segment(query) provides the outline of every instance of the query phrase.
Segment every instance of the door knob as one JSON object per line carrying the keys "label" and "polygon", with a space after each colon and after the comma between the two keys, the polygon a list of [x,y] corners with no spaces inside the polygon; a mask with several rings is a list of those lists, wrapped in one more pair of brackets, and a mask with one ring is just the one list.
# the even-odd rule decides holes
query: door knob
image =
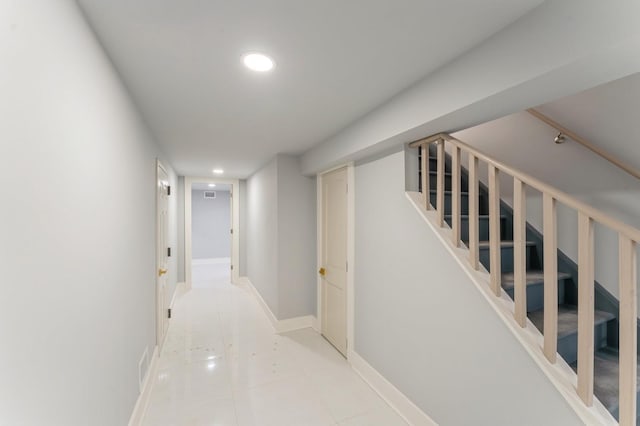
{"label": "door knob", "polygon": [[159,269],[158,274],[158,276],[161,276],[167,273],[169,271],[165,269]]}
{"label": "door knob", "polygon": [[325,276],[326,272],[325,268],[321,267],[318,272],[320,272],[318,273],[322,276]]}

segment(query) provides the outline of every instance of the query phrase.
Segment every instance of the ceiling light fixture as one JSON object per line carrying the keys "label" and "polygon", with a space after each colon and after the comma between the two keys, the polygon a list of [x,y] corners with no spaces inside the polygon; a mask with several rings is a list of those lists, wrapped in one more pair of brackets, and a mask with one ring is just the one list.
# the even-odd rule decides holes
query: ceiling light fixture
{"label": "ceiling light fixture", "polygon": [[259,53],[248,53],[243,56],[243,62],[247,68],[257,72],[267,72],[273,69],[275,65],[274,61],[269,57],[263,54]]}
{"label": "ceiling light fixture", "polygon": [[213,172],[215,174],[223,174],[224,172],[224,170],[220,169],[214,169]]}
{"label": "ceiling light fixture", "polygon": [[216,187],[216,184],[210,183],[212,184],[208,184],[208,187],[212,187],[210,188]]}

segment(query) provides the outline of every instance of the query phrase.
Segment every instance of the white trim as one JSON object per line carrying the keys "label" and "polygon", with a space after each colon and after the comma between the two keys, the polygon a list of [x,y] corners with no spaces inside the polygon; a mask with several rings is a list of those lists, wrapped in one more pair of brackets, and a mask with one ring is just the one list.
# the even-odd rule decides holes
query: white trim
{"label": "white trim", "polygon": [[153,385],[153,380],[156,376],[158,364],[158,346],[155,346],[151,361],[143,382],[142,390],[139,395],[127,426],[140,426],[144,419],[148,405]]}
{"label": "white trim", "polygon": [[[323,175],[344,167],[347,167],[347,183],[348,187],[347,196],[347,261],[348,265],[347,276],[347,352],[346,356],[349,361],[355,344],[354,331],[355,296],[354,287],[355,255],[355,170],[353,161],[329,169],[317,174],[316,202],[317,208],[317,270],[322,266],[323,238],[323,206],[322,187]],[[317,281],[317,314],[316,323],[314,329],[320,333],[322,332],[322,280],[318,274]]]}
{"label": "white trim", "polygon": [[[160,198],[158,195],[158,183],[160,176],[160,168],[165,173],[168,179],[170,179],[168,169],[160,159],[156,157],[156,170],[154,188],[156,214],[155,215],[155,242],[154,246],[155,258],[155,268],[154,273],[155,281],[155,294],[156,298],[155,302],[156,308],[155,323],[156,327],[156,344],[162,349],[167,334],[164,329],[163,324],[164,315],[166,314],[162,305],[159,289],[160,289],[160,277],[157,272],[163,267],[159,262],[159,253],[165,249],[164,247],[160,248],[160,206],[161,208]],[[167,226],[168,228],[170,210],[167,199]],[[168,285],[168,277],[165,277],[165,286]]]}
{"label": "white trim", "polygon": [[[323,198],[322,175],[318,173],[316,180],[316,204],[317,208],[316,217],[316,225],[317,229],[316,238],[316,251],[317,255],[316,264],[316,271],[320,268],[323,260],[322,255],[323,225],[322,202]],[[316,331],[321,334],[322,330],[322,280],[320,275],[318,273],[316,283],[316,298],[317,302],[316,313],[317,318]]]}
{"label": "white trim", "polygon": [[210,258],[192,259],[192,265],[206,265],[221,264],[228,263],[232,262],[230,257],[223,257],[221,258]]}
{"label": "white trim", "polygon": [[275,328],[277,333],[283,333],[296,330],[307,328],[314,328],[315,323],[316,319],[313,315],[308,315],[306,316],[296,317],[282,320],[278,320]]}
{"label": "white trim", "polygon": [[347,359],[350,360],[350,354],[355,352],[355,335],[354,331],[355,317],[355,293],[354,289],[355,277],[355,187],[355,168],[353,163],[347,164],[347,178],[348,182],[347,205],[347,260],[348,264],[347,277]]}
{"label": "white trim", "polygon": [[271,325],[276,333],[282,333],[307,328],[312,328],[316,329],[317,325],[316,317],[310,315],[286,319],[282,320],[278,320],[262,297],[258,290],[257,290],[248,277],[242,277],[240,281],[249,288],[268,318]]}
{"label": "white trim", "polygon": [[438,426],[438,424],[419,408],[407,397],[401,392],[356,352],[351,350],[350,360],[353,370],[392,408],[410,425],[415,426]]}
{"label": "white trim", "polygon": [[437,213],[434,209],[427,211],[424,206],[422,194],[418,192],[406,192],[406,196],[441,242],[466,273],[479,291],[536,363],[584,423],[588,425],[618,425],[618,423],[599,400],[594,397],[594,403],[592,407],[586,407],[576,392],[577,378],[575,373],[567,363],[558,355],[556,365],[549,363],[543,352],[543,336],[531,321],[527,320],[526,328],[521,328],[516,321],[514,315],[514,302],[503,289],[500,297],[496,297],[490,289],[490,275],[481,264],[478,271],[472,269],[469,262],[469,251],[466,246],[454,247],[452,243],[452,230],[448,227],[438,227],[437,222]]}
{"label": "white trim", "polygon": [[231,279],[232,283],[238,283],[240,279],[239,273],[240,269],[240,235],[242,231],[240,228],[240,187],[238,179],[221,179],[213,177],[184,177],[184,208],[185,212],[184,216],[185,230],[185,281],[187,290],[191,289],[192,281],[192,235],[191,200],[191,189],[193,183],[203,183],[226,184],[232,185],[232,227],[233,231],[232,238],[231,261],[233,268]]}

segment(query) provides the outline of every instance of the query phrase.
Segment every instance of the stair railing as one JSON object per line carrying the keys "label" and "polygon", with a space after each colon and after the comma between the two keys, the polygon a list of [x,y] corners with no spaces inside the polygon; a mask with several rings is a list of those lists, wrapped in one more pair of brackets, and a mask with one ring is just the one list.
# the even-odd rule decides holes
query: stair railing
{"label": "stair railing", "polygon": [[636,426],[637,354],[637,267],[636,252],[640,237],[640,230],[626,224],[537,179],[493,159],[465,143],[443,132],[414,142],[409,146],[421,149],[421,185],[426,210],[433,210],[430,199],[429,146],[435,143],[437,155],[435,211],[438,225],[444,227],[445,205],[445,143],[451,148],[451,184],[452,242],[457,248],[461,242],[461,163],[462,153],[468,154],[469,244],[469,260],[474,270],[479,268],[479,238],[478,179],[479,161],[486,163],[488,168],[490,271],[490,288],[496,296],[501,296],[500,182],[499,178],[502,173],[513,177],[514,203],[513,207],[514,247],[514,318],[521,327],[527,327],[526,281],[526,204],[525,187],[532,187],[543,194],[544,278],[544,299],[543,352],[549,362],[555,364],[557,360],[558,314],[557,229],[557,202],[578,211],[578,343],[577,394],[586,406],[592,406],[594,393],[594,223],[599,223],[616,232],[619,240],[619,292],[620,296],[619,335],[619,424]]}
{"label": "stair railing", "polygon": [[560,124],[554,120],[533,108],[529,108],[527,112],[541,121],[554,128],[574,141],[595,153],[635,178],[640,179],[640,170],[616,157],[606,150],[596,145]]}

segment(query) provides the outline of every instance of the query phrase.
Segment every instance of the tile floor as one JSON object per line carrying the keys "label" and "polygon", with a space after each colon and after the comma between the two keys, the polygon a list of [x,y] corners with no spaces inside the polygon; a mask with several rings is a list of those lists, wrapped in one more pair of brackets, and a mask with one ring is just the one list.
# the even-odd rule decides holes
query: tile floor
{"label": "tile floor", "polygon": [[319,426],[332,425],[355,426],[406,426],[405,422],[351,369],[345,359],[319,335],[310,328],[279,335],[275,334],[268,320],[248,288],[229,284],[229,264],[195,266],[193,272],[193,289],[177,297],[166,342],[161,356],[144,422],[144,426],[222,426],[230,425]]}

